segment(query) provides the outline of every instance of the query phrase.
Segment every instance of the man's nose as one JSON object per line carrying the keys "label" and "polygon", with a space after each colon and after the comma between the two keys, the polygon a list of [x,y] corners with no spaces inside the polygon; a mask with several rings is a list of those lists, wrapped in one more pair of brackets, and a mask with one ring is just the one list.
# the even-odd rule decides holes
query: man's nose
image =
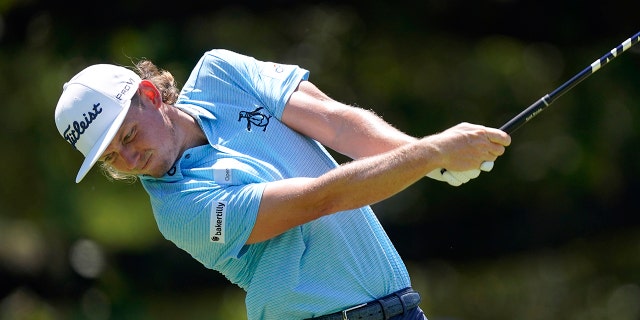
{"label": "man's nose", "polygon": [[128,170],[132,170],[135,169],[138,162],[139,157],[139,153],[133,148],[129,146],[126,146],[120,150],[120,155],[123,160],[124,164]]}

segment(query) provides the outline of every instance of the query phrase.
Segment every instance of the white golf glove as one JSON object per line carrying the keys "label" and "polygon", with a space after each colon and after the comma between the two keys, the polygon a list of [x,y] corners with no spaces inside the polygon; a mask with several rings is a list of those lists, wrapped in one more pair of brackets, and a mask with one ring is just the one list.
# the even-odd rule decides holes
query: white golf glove
{"label": "white golf glove", "polygon": [[458,171],[451,171],[443,169],[438,169],[434,170],[426,175],[428,177],[439,181],[446,182],[453,186],[459,186],[479,176],[481,170],[487,172],[491,171],[494,165],[494,162],[485,161],[481,164],[480,169],[474,169],[460,172]]}

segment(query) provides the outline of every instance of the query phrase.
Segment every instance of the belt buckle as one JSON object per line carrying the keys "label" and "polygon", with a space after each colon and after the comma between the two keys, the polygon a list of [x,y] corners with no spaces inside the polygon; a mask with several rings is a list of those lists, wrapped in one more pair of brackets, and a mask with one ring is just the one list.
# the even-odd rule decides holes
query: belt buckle
{"label": "belt buckle", "polygon": [[353,307],[346,309],[342,311],[341,310],[342,320],[349,320],[347,314],[347,312],[352,311],[359,308],[364,306],[368,304],[366,303],[362,303],[364,304],[357,305]]}

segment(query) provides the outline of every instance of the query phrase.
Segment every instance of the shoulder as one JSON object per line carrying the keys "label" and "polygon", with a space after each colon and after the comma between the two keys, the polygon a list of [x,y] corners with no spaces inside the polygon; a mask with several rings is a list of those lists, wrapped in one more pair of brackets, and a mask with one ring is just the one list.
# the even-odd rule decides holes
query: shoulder
{"label": "shoulder", "polygon": [[226,49],[213,49],[208,51],[204,54],[203,59],[208,60],[215,63],[222,64],[229,64],[231,65],[245,63],[254,63],[258,61],[252,56],[233,51]]}

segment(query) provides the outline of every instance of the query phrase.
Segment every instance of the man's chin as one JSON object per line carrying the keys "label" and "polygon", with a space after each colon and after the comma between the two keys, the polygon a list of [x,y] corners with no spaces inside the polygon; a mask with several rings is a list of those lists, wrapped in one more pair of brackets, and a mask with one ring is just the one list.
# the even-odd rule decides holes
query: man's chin
{"label": "man's chin", "polygon": [[143,175],[148,177],[159,178],[163,177],[166,173],[167,175],[167,171],[163,172],[148,172],[141,175]]}
{"label": "man's chin", "polygon": [[155,178],[160,178],[166,175],[167,174],[171,174],[172,171],[175,171],[175,167],[173,165],[169,166],[164,166],[155,170],[152,170],[144,174],[146,175]]}

